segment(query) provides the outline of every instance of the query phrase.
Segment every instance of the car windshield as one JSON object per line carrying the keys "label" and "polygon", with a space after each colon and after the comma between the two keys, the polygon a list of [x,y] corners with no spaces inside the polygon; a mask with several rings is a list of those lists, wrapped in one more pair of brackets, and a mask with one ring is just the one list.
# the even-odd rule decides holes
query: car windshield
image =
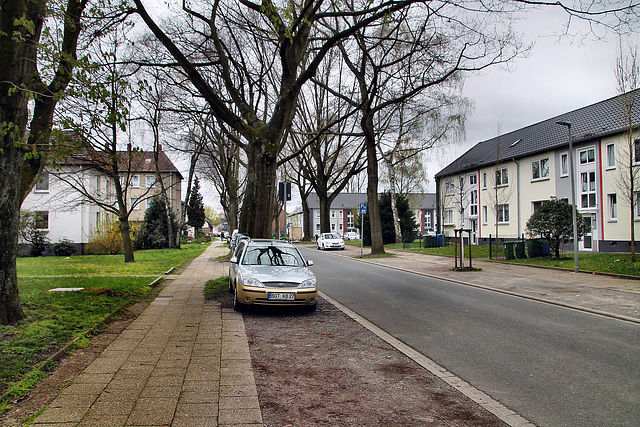
{"label": "car windshield", "polygon": [[251,247],[247,248],[242,261],[242,265],[255,265],[278,266],[303,266],[304,264],[300,255],[295,248],[279,247],[273,245],[265,247]]}
{"label": "car windshield", "polygon": [[326,233],[324,236],[325,239],[339,239],[340,237],[340,235],[335,233]]}

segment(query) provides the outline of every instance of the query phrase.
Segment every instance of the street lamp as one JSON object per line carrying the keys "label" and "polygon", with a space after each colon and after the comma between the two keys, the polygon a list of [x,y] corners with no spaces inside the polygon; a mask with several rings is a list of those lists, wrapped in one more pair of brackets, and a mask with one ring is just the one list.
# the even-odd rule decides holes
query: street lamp
{"label": "street lamp", "polygon": [[572,123],[565,121],[557,121],[556,124],[567,127],[569,136],[569,170],[571,186],[571,196],[570,203],[572,207],[573,234],[574,250],[574,260],[575,264],[574,271],[579,273],[578,250],[577,227],[577,206],[575,202],[575,185],[574,162],[574,157],[573,153],[571,129]]}

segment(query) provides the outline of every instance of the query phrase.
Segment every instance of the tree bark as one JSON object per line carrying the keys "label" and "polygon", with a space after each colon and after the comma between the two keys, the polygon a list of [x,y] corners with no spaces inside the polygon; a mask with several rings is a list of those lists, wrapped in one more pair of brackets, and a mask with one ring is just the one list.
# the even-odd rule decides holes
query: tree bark
{"label": "tree bark", "polygon": [[277,174],[277,164],[275,156],[269,153],[268,147],[272,144],[260,141],[252,141],[246,150],[248,161],[248,175],[246,190],[239,222],[239,231],[253,238],[271,238],[272,218],[271,213],[275,211],[276,193],[275,185]]}
{"label": "tree bark", "polygon": [[369,114],[365,113],[362,120],[362,128],[364,132],[367,157],[367,169],[368,183],[367,190],[368,212],[370,221],[371,235],[371,255],[384,254],[385,252],[382,235],[382,231],[380,215],[380,209],[378,195],[378,177],[377,146],[374,131],[373,117]]}

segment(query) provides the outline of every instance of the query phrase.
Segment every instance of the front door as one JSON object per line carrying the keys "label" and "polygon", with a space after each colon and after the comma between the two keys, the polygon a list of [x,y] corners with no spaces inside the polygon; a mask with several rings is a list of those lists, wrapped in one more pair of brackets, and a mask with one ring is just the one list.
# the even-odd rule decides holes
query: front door
{"label": "front door", "polygon": [[471,243],[472,245],[476,245],[477,243],[477,219],[471,219],[470,221],[471,235]]}
{"label": "front door", "polygon": [[585,223],[591,230],[589,233],[585,234],[579,244],[579,250],[584,251],[596,251],[597,249],[596,245],[598,237],[597,228],[597,222],[595,214],[583,214],[583,219]]}

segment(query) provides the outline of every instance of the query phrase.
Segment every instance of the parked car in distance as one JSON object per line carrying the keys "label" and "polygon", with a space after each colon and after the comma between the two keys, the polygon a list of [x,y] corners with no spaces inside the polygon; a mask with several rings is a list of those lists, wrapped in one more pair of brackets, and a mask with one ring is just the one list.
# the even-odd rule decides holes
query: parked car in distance
{"label": "parked car in distance", "polygon": [[360,240],[360,236],[359,233],[351,231],[350,232],[346,232],[344,235],[344,240]]}
{"label": "parked car in distance", "polygon": [[317,249],[322,250],[332,249],[336,249],[345,250],[345,244],[343,238],[337,233],[321,233],[316,241],[317,245]]}
{"label": "parked car in distance", "polygon": [[259,239],[252,240],[248,239],[239,241],[238,246],[230,259],[229,276],[229,292],[234,294],[233,308],[238,311],[248,306],[276,306],[305,307],[310,311],[316,310],[317,304],[317,284],[315,274],[308,268],[313,265],[313,261],[306,261],[294,245],[286,241]]}

